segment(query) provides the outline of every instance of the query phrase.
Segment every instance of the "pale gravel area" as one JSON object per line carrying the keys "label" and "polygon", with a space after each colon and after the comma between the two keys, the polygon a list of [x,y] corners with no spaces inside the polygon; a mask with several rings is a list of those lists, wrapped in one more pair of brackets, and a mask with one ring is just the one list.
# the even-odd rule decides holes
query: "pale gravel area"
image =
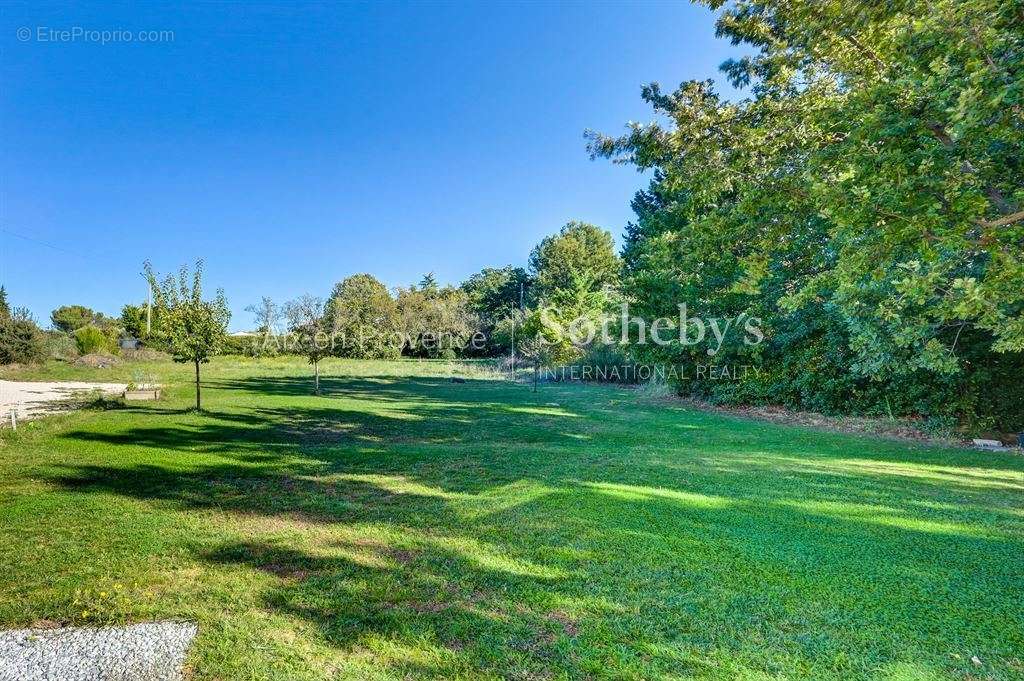
{"label": "pale gravel area", "polygon": [[27,629],[0,631],[0,681],[180,681],[184,679],[183,665],[187,651],[198,629],[196,624],[187,622],[154,622],[123,626],[52,629]]}
{"label": "pale gravel area", "polygon": [[126,388],[126,383],[103,383],[72,381],[48,382],[36,382],[0,380],[0,417],[5,425],[9,426],[11,409],[15,409],[19,420],[26,419],[61,410],[72,399],[78,395],[85,394],[98,390],[107,395],[120,395]]}

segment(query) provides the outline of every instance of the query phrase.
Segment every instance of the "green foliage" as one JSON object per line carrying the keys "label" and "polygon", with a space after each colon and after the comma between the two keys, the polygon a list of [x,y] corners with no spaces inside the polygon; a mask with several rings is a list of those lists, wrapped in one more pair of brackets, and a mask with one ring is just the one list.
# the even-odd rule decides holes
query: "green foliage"
{"label": "green foliage", "polygon": [[0,322],[6,321],[11,318],[11,310],[7,298],[6,288],[0,284]]}
{"label": "green foliage", "polygon": [[[451,384],[452,364],[325,359],[331,399],[316,398],[301,389],[305,361],[291,357],[256,361],[215,357],[207,367],[210,416],[181,413],[190,398],[188,367],[160,361],[144,365],[164,387],[163,402],[36,421],[30,428],[0,429],[0,480],[4,483],[0,624],[13,629],[44,618],[72,625],[188,619],[207,623],[188,653],[195,678],[258,681],[342,681],[348,679],[643,679],[873,681],[1020,679],[1024,522],[1020,504],[1024,457],[813,431],[637,399],[632,391],[553,383],[534,393],[515,383],[478,376]],[[4,376],[128,381],[137,369],[128,364],[101,370],[56,363]]]}
{"label": "green foliage", "polygon": [[[763,322],[768,341],[757,348],[726,348],[721,358],[756,362],[764,371],[752,385],[706,387],[722,399],[765,399],[808,408],[875,411],[896,402],[901,413],[931,416],[953,404],[962,422],[981,422],[989,412],[980,396],[994,388],[978,383],[986,365],[1022,366],[1024,345],[1024,190],[1024,130],[1019,123],[1024,79],[1020,7],[995,0],[941,0],[929,3],[837,3],[739,0],[725,5],[718,22],[719,34],[754,50],[751,55],[724,63],[723,72],[736,87],[750,87],[750,99],[724,101],[709,81],[689,81],[670,94],[651,84],[642,95],[668,123],[636,124],[621,138],[591,135],[591,153],[654,171],[650,187],[633,201],[638,220],[628,228],[624,250],[625,292],[644,315],[660,316],[684,300],[702,316],[757,317]],[[673,362],[693,357],[679,347],[650,352]]]}
{"label": "green foliage", "polygon": [[79,354],[106,353],[114,352],[117,350],[116,343],[116,338],[112,340],[103,330],[96,326],[90,324],[76,329],[72,334]]}
{"label": "green foliage", "polygon": [[260,345],[261,336],[257,335],[248,335],[242,336],[226,335],[222,342],[220,343],[217,354],[220,355],[234,355],[250,357],[259,356],[253,349],[253,345]]}
{"label": "green foliage", "polygon": [[44,352],[46,357],[61,361],[70,361],[79,355],[76,339],[71,335],[60,331],[52,330],[44,333]]}
{"label": "green foliage", "polygon": [[145,336],[146,326],[146,313],[145,306],[141,305],[126,304],[122,308],[120,319],[121,324],[127,335],[134,338],[141,339]]}
{"label": "green foliage", "polygon": [[420,280],[419,286],[420,290],[424,291],[430,294],[436,293],[438,286],[434,272],[429,272]]}
{"label": "green foliage", "polygon": [[524,269],[510,265],[502,268],[486,268],[468,278],[460,287],[466,293],[470,309],[480,317],[494,322],[509,315],[512,310],[530,302],[529,293],[531,282],[529,277]]}
{"label": "green foliage", "polygon": [[160,280],[148,261],[144,265],[145,274],[154,293],[154,306],[160,310],[161,322],[158,329],[154,329],[154,335],[173,357],[174,361],[194,363],[195,370],[196,408],[201,409],[200,386],[200,364],[206,362],[218,352],[224,340],[230,316],[223,290],[218,290],[213,300],[204,300],[202,296],[202,280],[203,262],[198,260],[190,277],[187,267],[182,266],[176,279],[172,274]]}
{"label": "green foliage", "polygon": [[635,368],[635,362],[627,346],[615,343],[607,344],[595,342],[583,348],[582,356],[575,362],[580,368],[587,367],[588,374],[577,373],[583,380],[592,380],[599,382],[636,383],[640,377]]}
{"label": "green foliage", "polygon": [[81,328],[91,325],[98,326],[106,321],[102,314],[82,305],[70,305],[56,308],[51,314],[51,320],[54,328],[67,333],[71,333]]}
{"label": "green foliage", "polygon": [[474,336],[479,330],[479,321],[470,309],[467,293],[463,290],[449,285],[439,289],[436,285],[431,287],[399,289],[396,302],[400,326],[404,335],[403,352],[411,356],[437,358],[455,358],[472,344]]}
{"label": "green foliage", "polygon": [[466,293],[468,307],[479,319],[481,330],[487,337],[487,344],[480,354],[495,355],[509,350],[507,339],[504,343],[496,337],[497,329],[523,304],[529,304],[532,300],[531,280],[523,268],[507,266],[502,268],[486,268],[470,277],[460,288]]}
{"label": "green foliage", "polygon": [[612,311],[614,298],[607,289],[592,291],[583,286],[571,289],[560,289],[553,291],[550,300],[527,312],[524,322],[524,332],[527,336],[539,335],[549,347],[547,355],[552,362],[561,364],[575,361],[584,355],[591,346],[603,343],[602,330]]}
{"label": "green foliage", "polygon": [[200,259],[196,264],[191,276],[186,266],[181,268],[177,278],[169,275],[160,281],[149,263],[145,263],[145,272],[154,292],[154,306],[160,310],[161,321],[160,328],[156,333],[164,342],[175,361],[183,362],[204,363],[217,352],[225,337],[230,315],[222,289],[218,290],[213,300],[202,300],[202,276],[203,264]]}
{"label": "green foliage", "polygon": [[[359,359],[395,359],[400,355],[402,344],[398,306],[385,286],[370,274],[357,274],[347,278],[336,285],[328,302],[326,312],[334,339],[334,355]],[[428,290],[437,291],[436,284]]]}
{"label": "green foliage", "polygon": [[530,269],[535,281],[535,297],[540,300],[546,299],[559,290],[583,288],[595,291],[618,283],[620,263],[614,251],[614,244],[610,233],[591,224],[572,221],[562,227],[559,233],[545,238],[535,247],[530,256]]}
{"label": "green foliage", "polygon": [[218,350],[218,355],[235,355],[253,358],[274,357],[285,351],[287,343],[287,339],[285,335],[269,333],[256,333],[237,336],[233,335],[226,335]]}
{"label": "green foliage", "polygon": [[128,336],[145,341],[148,345],[157,342],[160,337],[159,329],[160,323],[160,309],[155,305],[150,305],[149,318],[149,324],[151,331],[147,333],[147,303],[137,305],[129,303],[123,306],[119,320],[121,327]]}
{"label": "green foliage", "polygon": [[[8,309],[6,315],[0,315],[0,365],[19,363],[23,364],[39,362],[45,359],[46,352],[44,335],[27,310],[16,308],[12,310]],[[6,306],[6,297],[2,301]]]}
{"label": "green foliage", "polygon": [[488,347],[493,348],[492,352],[497,355],[506,355],[512,352],[513,339],[516,331],[522,323],[523,315],[523,311],[516,310],[511,314],[502,318],[495,324],[488,338]]}

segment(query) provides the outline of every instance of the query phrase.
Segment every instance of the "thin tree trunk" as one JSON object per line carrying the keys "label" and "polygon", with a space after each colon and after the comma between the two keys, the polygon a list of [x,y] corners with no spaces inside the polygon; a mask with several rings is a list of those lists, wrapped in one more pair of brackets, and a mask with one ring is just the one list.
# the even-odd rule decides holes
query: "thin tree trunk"
{"label": "thin tree trunk", "polygon": [[537,392],[538,381],[539,369],[539,359],[535,359],[534,364],[534,374],[533,391]]}
{"label": "thin tree trunk", "polygon": [[199,361],[195,361],[195,375],[196,397],[196,410],[199,411],[201,410],[201,399],[200,376],[200,365]]}
{"label": "thin tree trunk", "polygon": [[318,362],[314,362],[315,378],[315,394],[320,395],[319,380],[319,371]]}

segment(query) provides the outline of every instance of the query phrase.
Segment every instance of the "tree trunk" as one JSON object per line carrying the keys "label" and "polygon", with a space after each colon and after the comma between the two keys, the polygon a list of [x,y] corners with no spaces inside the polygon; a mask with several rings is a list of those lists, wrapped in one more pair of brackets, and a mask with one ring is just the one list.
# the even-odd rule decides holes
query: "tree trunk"
{"label": "tree trunk", "polygon": [[314,362],[315,380],[315,394],[318,395],[320,394],[319,381],[319,373],[318,362]]}
{"label": "tree trunk", "polygon": [[199,361],[195,361],[195,376],[196,398],[196,410],[199,411],[201,410],[201,400],[200,377],[200,365]]}
{"label": "tree trunk", "polygon": [[533,391],[537,392],[538,381],[539,373],[539,359],[534,359],[534,372]]}

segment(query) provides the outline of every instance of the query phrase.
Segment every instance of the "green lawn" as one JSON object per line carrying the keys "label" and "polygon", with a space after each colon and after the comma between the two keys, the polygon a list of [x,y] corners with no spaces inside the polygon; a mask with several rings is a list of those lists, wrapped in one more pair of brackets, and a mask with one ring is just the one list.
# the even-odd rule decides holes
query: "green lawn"
{"label": "green lawn", "polygon": [[[452,367],[437,364],[325,362],[322,396],[311,396],[310,369],[299,360],[219,360],[205,368],[204,415],[183,411],[192,401],[186,365],[148,364],[169,386],[165,400],[117,409],[63,414],[0,433],[0,623],[13,627],[43,620],[70,623],[189,618],[201,624],[189,662],[196,680],[444,677],[557,678],[1024,678],[1024,458],[855,437],[746,421],[638,400],[630,390],[599,386],[545,385],[538,391],[480,375],[460,385],[447,380]],[[103,370],[62,367],[6,372],[3,377],[130,378],[135,366]]]}

